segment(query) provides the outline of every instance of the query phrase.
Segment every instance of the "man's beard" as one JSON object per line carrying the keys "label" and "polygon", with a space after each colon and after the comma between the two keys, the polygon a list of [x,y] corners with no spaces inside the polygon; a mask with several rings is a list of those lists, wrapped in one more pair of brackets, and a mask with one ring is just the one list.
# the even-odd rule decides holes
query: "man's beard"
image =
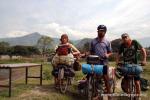
{"label": "man's beard", "polygon": [[106,35],[102,34],[98,34],[99,39],[100,38],[102,38]]}
{"label": "man's beard", "polygon": [[126,46],[130,46],[132,41],[130,40],[126,41],[125,44]]}

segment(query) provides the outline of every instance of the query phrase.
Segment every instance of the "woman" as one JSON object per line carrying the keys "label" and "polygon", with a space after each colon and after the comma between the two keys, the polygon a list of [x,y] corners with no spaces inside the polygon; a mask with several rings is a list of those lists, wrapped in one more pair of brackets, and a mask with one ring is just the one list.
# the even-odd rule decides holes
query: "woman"
{"label": "woman", "polygon": [[74,63],[74,56],[79,56],[80,54],[80,52],[73,44],[69,43],[69,39],[67,34],[62,34],[60,39],[60,43],[56,49],[56,53],[52,60],[53,69],[52,73],[55,77],[55,83],[56,87],[58,85],[57,82],[58,84],[57,74],[56,77],[53,73],[56,69],[57,71],[57,65],[59,64],[63,64],[67,65],[67,66],[72,68]]}

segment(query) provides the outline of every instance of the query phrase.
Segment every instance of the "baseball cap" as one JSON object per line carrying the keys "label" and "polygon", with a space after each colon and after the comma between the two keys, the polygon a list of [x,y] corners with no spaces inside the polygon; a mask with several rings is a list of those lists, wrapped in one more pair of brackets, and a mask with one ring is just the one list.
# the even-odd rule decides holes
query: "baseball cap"
{"label": "baseball cap", "polygon": [[126,33],[125,33],[121,35],[121,38],[129,37],[130,36]]}
{"label": "baseball cap", "polygon": [[97,30],[101,31],[105,31],[106,32],[107,31],[107,27],[104,25],[99,25],[97,28]]}

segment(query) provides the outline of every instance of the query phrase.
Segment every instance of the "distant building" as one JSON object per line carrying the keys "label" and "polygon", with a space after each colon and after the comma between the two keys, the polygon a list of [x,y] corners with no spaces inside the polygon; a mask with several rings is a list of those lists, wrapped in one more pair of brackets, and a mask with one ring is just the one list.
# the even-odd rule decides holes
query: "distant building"
{"label": "distant building", "polygon": [[3,60],[16,59],[21,59],[23,57],[21,56],[12,56],[12,58],[8,55],[0,55],[0,59]]}

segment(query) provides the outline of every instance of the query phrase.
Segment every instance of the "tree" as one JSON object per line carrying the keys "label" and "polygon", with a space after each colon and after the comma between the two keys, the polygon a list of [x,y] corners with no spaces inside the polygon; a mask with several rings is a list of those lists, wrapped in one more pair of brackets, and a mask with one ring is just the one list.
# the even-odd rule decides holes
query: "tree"
{"label": "tree", "polygon": [[17,45],[11,48],[13,48],[13,53],[11,54],[15,55],[19,56],[18,55],[24,56],[28,55],[28,50],[25,46]]}
{"label": "tree", "polygon": [[88,42],[87,41],[84,45],[83,51],[85,51],[83,52],[89,51],[90,47],[90,43]]}
{"label": "tree", "polygon": [[40,54],[40,53],[39,49],[33,46],[28,46],[27,48],[29,52],[29,55]]}
{"label": "tree", "polygon": [[14,52],[14,48],[13,47],[9,47],[7,50],[7,55],[9,55],[12,60],[12,58]]}
{"label": "tree", "polygon": [[7,54],[7,51],[9,47],[9,43],[5,42],[0,42],[0,55],[4,55]]}
{"label": "tree", "polygon": [[37,48],[33,46],[24,46],[19,45],[11,47],[9,54],[10,55],[17,55],[26,56],[30,56],[35,54],[39,54],[40,53],[38,49],[39,48]]}
{"label": "tree", "polygon": [[113,52],[118,52],[120,45],[122,41],[121,39],[116,39],[112,41],[111,40],[111,44]]}
{"label": "tree", "polygon": [[39,48],[43,55],[47,52],[53,40],[51,40],[53,39],[47,36],[43,36],[38,40],[37,44],[38,48]]}

